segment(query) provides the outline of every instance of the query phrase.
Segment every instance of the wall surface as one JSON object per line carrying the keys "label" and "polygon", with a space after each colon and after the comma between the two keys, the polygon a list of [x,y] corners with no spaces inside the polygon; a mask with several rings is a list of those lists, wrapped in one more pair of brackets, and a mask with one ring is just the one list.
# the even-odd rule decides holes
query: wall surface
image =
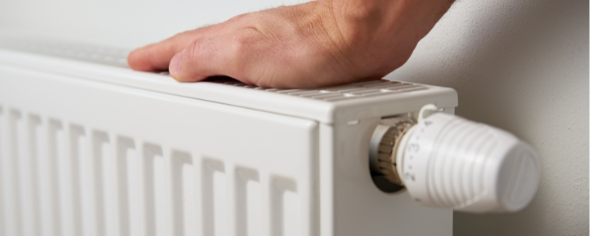
{"label": "wall surface", "polygon": [[513,0],[466,1],[459,0],[427,37],[422,41],[409,61],[401,68],[390,74],[387,78],[453,87],[458,91],[460,104],[456,111],[459,115],[508,130],[531,144],[538,152],[543,166],[541,184],[532,203],[521,212],[509,214],[476,215],[454,212],[454,235],[460,236],[487,235],[524,236],[589,235],[589,19],[589,1]]}
{"label": "wall surface", "polygon": [[[537,235],[589,235],[589,2],[584,0],[490,0],[482,1],[458,0],[430,34],[420,43],[412,57],[404,66],[387,76],[387,78],[453,87],[458,91],[460,100],[456,114],[508,130],[533,145],[539,153],[543,167],[542,180],[536,196],[531,204],[521,212],[510,214],[476,215],[456,213],[454,217],[454,234],[458,236],[471,235]],[[287,2],[275,0],[240,1],[236,0],[127,0],[123,1],[111,0],[62,0],[46,1],[24,0],[2,0],[0,10],[0,34],[22,32],[50,38],[59,38],[128,48],[132,48],[163,39],[178,32],[221,21],[240,13],[276,6]]]}
{"label": "wall surface", "polygon": [[0,0],[0,33],[9,33],[30,34],[46,38],[60,39],[126,48],[130,49],[165,39],[177,33],[207,25],[222,22],[238,14],[260,10],[283,5],[291,5],[308,0],[47,0]]}

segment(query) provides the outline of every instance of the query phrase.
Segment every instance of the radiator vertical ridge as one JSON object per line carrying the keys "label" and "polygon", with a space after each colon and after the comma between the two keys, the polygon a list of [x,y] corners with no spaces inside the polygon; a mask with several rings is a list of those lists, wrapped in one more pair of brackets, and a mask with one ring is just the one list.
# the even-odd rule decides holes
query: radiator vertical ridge
{"label": "radiator vertical ridge", "polygon": [[195,175],[195,188],[198,192],[196,195],[196,203],[195,207],[197,211],[196,218],[195,226],[197,229],[196,235],[203,236],[207,235],[209,229],[206,224],[207,216],[207,209],[205,209],[208,205],[206,201],[208,193],[204,192],[207,186],[206,179],[206,169],[205,160],[199,155],[196,152],[194,155],[195,170],[199,170]]}
{"label": "radiator vertical ridge", "polygon": [[168,183],[169,179],[168,174],[168,151],[166,146],[157,146],[158,150],[152,159],[153,173],[153,184],[154,190],[153,194],[154,198],[154,207],[155,213],[154,218],[156,222],[156,234],[159,236],[166,236],[171,234],[169,229],[171,224],[169,215],[168,214],[168,209],[170,209],[169,198],[168,192],[170,191]]}
{"label": "radiator vertical ridge", "polygon": [[266,172],[262,172],[260,177],[261,177],[262,202],[262,236],[274,236],[273,219],[273,202],[272,183],[269,174]]}
{"label": "radiator vertical ridge", "polygon": [[162,149],[157,145],[152,144],[148,143],[144,143],[142,147],[142,178],[139,178],[144,182],[140,185],[143,186],[142,192],[144,197],[142,198],[143,210],[144,231],[144,235],[149,236],[155,236],[157,231],[156,230],[156,217],[155,213],[156,209],[155,195],[156,187],[154,183],[155,179],[154,178],[155,173],[154,166],[155,161],[158,156],[162,157]]}
{"label": "radiator vertical ridge", "polygon": [[228,214],[228,236],[237,236],[239,235],[238,231],[238,227],[240,219],[238,218],[240,213],[236,212],[240,209],[237,207],[240,201],[243,196],[239,195],[239,191],[237,191],[239,183],[236,171],[236,166],[230,162],[226,164],[227,168],[226,172],[227,186]]}
{"label": "radiator vertical ridge", "polygon": [[277,179],[272,176],[270,180],[270,186],[269,184],[270,190],[271,218],[271,222],[272,230],[271,228],[272,235],[277,236],[284,236],[284,223],[285,221],[283,213],[284,209],[283,210],[284,203],[283,194],[284,190],[277,187]]}
{"label": "radiator vertical ridge", "polygon": [[36,235],[52,235],[51,232],[52,226],[50,226],[51,210],[49,206],[50,204],[50,192],[48,188],[50,186],[49,177],[49,172],[50,170],[48,161],[49,157],[48,148],[49,143],[48,136],[48,120],[45,116],[38,115],[38,125],[36,128],[36,149],[37,147],[36,155],[37,169],[37,196],[39,228],[38,229],[39,233]]}
{"label": "radiator vertical ridge", "polygon": [[94,167],[95,169],[94,161],[93,138],[94,132],[92,128],[86,125],[80,127],[83,131],[83,135],[78,139],[79,149],[79,170],[80,208],[80,219],[81,223],[79,227],[81,228],[82,235],[96,236],[96,218],[94,190],[95,192],[94,183],[95,174]]}
{"label": "radiator vertical ridge", "polygon": [[39,131],[41,124],[41,120],[39,116],[31,114],[29,114],[27,123],[28,145],[27,149],[28,153],[27,157],[28,165],[26,166],[30,174],[29,179],[28,201],[30,209],[29,212],[30,216],[29,218],[31,227],[30,232],[31,235],[41,235],[40,205],[39,202],[39,174],[42,167],[39,163],[40,154],[38,129]]}
{"label": "radiator vertical ridge", "polygon": [[214,207],[212,203],[214,199],[213,198],[213,170],[207,165],[207,160],[203,159],[200,161],[201,167],[201,192],[202,200],[200,201],[201,205],[202,219],[202,235],[214,235]]}
{"label": "radiator vertical ridge", "polygon": [[130,224],[129,203],[128,168],[127,161],[129,149],[135,149],[135,142],[130,138],[118,136],[116,140],[116,161],[115,159],[116,171],[116,203],[118,228],[117,233],[121,236],[130,235]]}
{"label": "radiator vertical ridge", "polygon": [[[301,219],[298,217],[302,215],[302,210],[299,206],[299,200],[301,199],[301,195],[298,191],[298,187],[296,182],[290,178],[275,176],[271,176],[271,194],[272,216],[271,214],[273,229],[273,235],[288,236],[297,235],[306,229],[302,230]],[[295,194],[296,204],[292,204],[295,202],[285,201],[290,196]],[[288,199],[293,201],[295,199]],[[292,227],[296,225],[299,227]]]}
{"label": "radiator vertical ridge", "polygon": [[32,168],[30,146],[29,125],[29,118],[26,112],[21,110],[19,115],[19,119],[17,131],[16,149],[18,154],[18,159],[15,160],[18,162],[18,168],[14,170],[18,171],[19,178],[16,184],[19,185],[20,196],[19,203],[20,201],[21,219],[20,230],[23,235],[33,235],[32,231],[34,226],[33,212],[32,201],[32,189],[31,182],[32,184],[31,174]]}
{"label": "radiator vertical ridge", "polygon": [[91,167],[93,193],[92,195],[94,199],[94,231],[97,236],[106,235],[106,225],[105,218],[106,216],[104,208],[106,207],[104,198],[105,194],[104,169],[103,163],[105,158],[107,158],[108,152],[105,153],[104,146],[108,145],[109,137],[106,133],[94,130],[92,135],[91,142],[92,154],[91,158],[92,168]]}
{"label": "radiator vertical ridge", "polygon": [[[235,213],[234,217],[236,222],[236,236],[251,236],[258,235],[261,227],[260,217],[261,209],[256,209],[253,207],[260,207],[260,203],[261,189],[249,189],[248,187],[249,183],[259,183],[259,175],[256,170],[248,168],[236,167],[234,171],[235,191]],[[251,192],[253,191],[259,191],[257,192]]]}
{"label": "radiator vertical ridge", "polygon": [[243,177],[242,171],[239,167],[234,167],[231,175],[233,180],[233,192],[229,192],[230,196],[234,195],[233,200],[234,206],[230,209],[234,209],[234,214],[232,214],[232,218],[234,227],[234,232],[233,236],[246,236],[248,231],[247,226],[247,187],[248,179]]}
{"label": "radiator vertical ridge", "polygon": [[172,158],[172,153],[170,147],[164,145],[163,149],[164,167],[163,175],[164,179],[164,186],[165,192],[161,194],[162,198],[164,199],[165,207],[166,212],[164,212],[166,216],[165,220],[166,222],[166,229],[164,230],[166,235],[175,235],[176,232],[175,227],[175,212],[174,208],[175,206],[173,202],[175,198],[174,190],[175,188],[172,182],[174,178],[172,171],[173,167]]}
{"label": "radiator vertical ridge", "polygon": [[141,183],[140,179],[142,170],[141,169],[141,141],[135,138],[133,139],[129,139],[133,142],[133,146],[127,150],[126,156],[122,161],[126,162],[127,200],[127,205],[129,228],[129,235],[143,235],[143,231],[144,227],[141,212],[143,206],[141,203],[143,197],[141,194]]}
{"label": "radiator vertical ridge", "polygon": [[81,155],[80,140],[78,140],[84,136],[84,129],[80,126],[71,124],[68,126],[67,139],[67,158],[64,163],[67,167],[66,171],[67,175],[65,180],[68,188],[65,194],[69,194],[70,201],[68,201],[69,205],[70,225],[71,235],[75,236],[78,235],[82,235],[82,221],[81,198],[80,163]]}
{"label": "radiator vertical ridge", "polygon": [[228,226],[228,198],[227,194],[228,184],[228,178],[227,174],[228,168],[224,162],[215,159],[205,158],[202,163],[203,166],[202,171],[203,172],[202,179],[203,186],[202,190],[203,196],[202,204],[203,210],[203,216],[202,220],[204,229],[204,235],[216,235],[214,236],[225,235],[224,230],[227,234]]}
{"label": "radiator vertical ridge", "polygon": [[63,215],[62,206],[60,199],[60,190],[61,186],[58,172],[59,168],[60,155],[59,150],[58,134],[62,128],[62,124],[57,120],[49,118],[47,128],[47,136],[48,168],[48,175],[49,185],[48,189],[50,202],[49,211],[50,220],[54,222],[50,224],[52,228],[47,232],[51,232],[53,236],[58,236],[62,235],[62,225],[63,221],[62,219]]}
{"label": "radiator vertical ridge", "polygon": [[170,164],[171,182],[170,182],[172,190],[171,193],[172,197],[170,201],[172,206],[172,216],[171,221],[172,223],[171,228],[174,235],[184,236],[185,234],[184,230],[185,224],[183,204],[183,193],[184,195],[183,182],[184,180],[182,174],[183,169],[183,165],[187,164],[191,165],[191,161],[185,156],[174,151],[170,155]]}
{"label": "radiator vertical ridge", "polygon": [[6,160],[8,171],[7,171],[9,178],[7,195],[9,196],[7,206],[9,208],[10,216],[6,218],[9,219],[8,227],[8,235],[22,235],[22,224],[21,202],[20,189],[18,183],[20,183],[20,179],[18,171],[19,169],[19,161],[21,156],[18,151],[18,147],[20,139],[18,130],[18,126],[21,118],[21,114],[18,110],[10,109],[8,117],[8,130],[9,134],[7,142],[8,144],[9,155]]}
{"label": "radiator vertical ridge", "polygon": [[173,150],[171,154],[170,159],[171,163],[172,195],[173,196],[172,201],[173,219],[172,217],[174,235],[194,235],[196,231],[194,224],[196,210],[194,204],[189,204],[195,201],[185,196],[191,196],[196,195],[191,191],[195,186],[189,187],[189,185],[194,185],[194,175],[186,176],[187,168],[193,169],[193,159],[191,155],[185,152]]}

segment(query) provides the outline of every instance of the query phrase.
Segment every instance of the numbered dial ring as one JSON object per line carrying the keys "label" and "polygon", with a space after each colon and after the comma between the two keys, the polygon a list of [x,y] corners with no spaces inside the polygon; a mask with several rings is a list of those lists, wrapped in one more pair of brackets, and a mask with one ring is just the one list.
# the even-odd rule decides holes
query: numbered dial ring
{"label": "numbered dial ring", "polygon": [[403,150],[404,153],[398,161],[400,166],[399,173],[402,173],[402,177],[405,185],[416,201],[423,202],[428,199],[422,199],[422,196],[428,196],[429,192],[428,187],[428,177],[431,175],[429,167],[429,158],[438,134],[449,120],[453,119],[453,116],[445,116],[435,122],[433,119],[423,119],[416,125],[412,129],[408,131],[407,135],[403,141],[405,144]]}

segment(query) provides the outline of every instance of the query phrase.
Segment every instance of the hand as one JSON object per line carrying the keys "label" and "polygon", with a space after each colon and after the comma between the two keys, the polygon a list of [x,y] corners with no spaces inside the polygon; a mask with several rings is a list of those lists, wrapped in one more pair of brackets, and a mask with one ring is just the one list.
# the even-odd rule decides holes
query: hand
{"label": "hand", "polygon": [[320,0],[292,6],[286,6],[237,16],[223,23],[184,32],[158,43],[149,45],[134,51],[128,57],[129,64],[132,69],[144,71],[154,71],[169,70],[172,77],[179,81],[186,82],[200,81],[212,76],[222,75],[232,77],[245,83],[263,87],[286,88],[311,88],[336,85],[359,81],[379,79],[405,63],[418,43],[432,28],[452,4],[454,0]]}

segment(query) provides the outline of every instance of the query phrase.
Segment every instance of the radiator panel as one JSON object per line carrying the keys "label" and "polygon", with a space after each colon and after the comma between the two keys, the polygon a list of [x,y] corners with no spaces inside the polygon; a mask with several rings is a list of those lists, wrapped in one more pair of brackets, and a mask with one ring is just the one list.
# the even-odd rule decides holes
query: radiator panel
{"label": "radiator panel", "polygon": [[[5,235],[251,235],[292,235],[292,229],[300,229],[299,235],[313,235],[318,209],[313,207],[316,200],[312,167],[317,161],[317,141],[318,131],[316,122],[146,91],[5,67],[0,67],[1,150],[1,206],[0,234]],[[247,216],[261,214],[258,220],[249,221]],[[295,215],[297,220],[289,219]]]}

